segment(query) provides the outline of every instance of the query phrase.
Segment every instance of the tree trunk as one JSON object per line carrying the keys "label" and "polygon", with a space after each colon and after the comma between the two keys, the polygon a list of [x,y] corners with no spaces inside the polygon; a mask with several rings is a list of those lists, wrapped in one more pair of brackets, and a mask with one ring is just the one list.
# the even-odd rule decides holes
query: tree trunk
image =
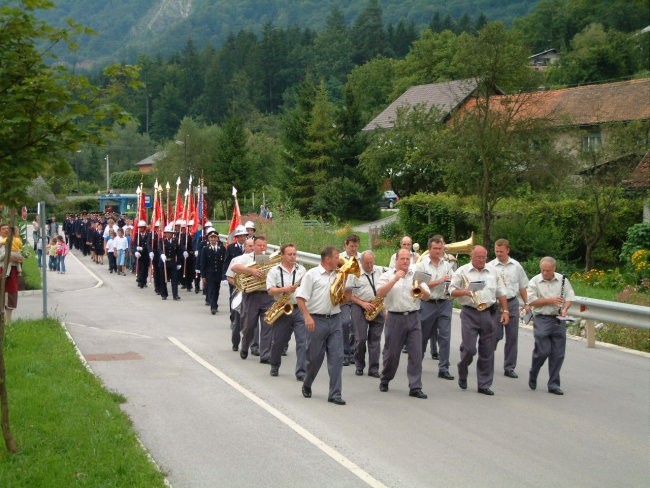
{"label": "tree trunk", "polygon": [[[0,382],[0,401],[1,423],[3,436],[7,450],[12,453],[16,453],[18,449],[10,430],[9,417],[8,394],[6,386],[6,371],[4,357],[5,317],[5,280],[3,275],[0,279]],[[13,239],[13,230],[15,226],[16,216],[15,208],[11,208],[9,213],[10,223],[10,233],[5,246],[5,254],[3,266],[4,272],[8,269],[11,252],[11,246]]]}

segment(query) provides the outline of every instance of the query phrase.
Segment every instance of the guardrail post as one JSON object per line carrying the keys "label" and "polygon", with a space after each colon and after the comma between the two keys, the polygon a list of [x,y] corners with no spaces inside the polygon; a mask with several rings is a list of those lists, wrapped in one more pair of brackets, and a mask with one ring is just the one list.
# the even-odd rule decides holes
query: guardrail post
{"label": "guardrail post", "polygon": [[595,321],[587,319],[585,322],[585,333],[587,345],[588,348],[595,348],[596,336]]}

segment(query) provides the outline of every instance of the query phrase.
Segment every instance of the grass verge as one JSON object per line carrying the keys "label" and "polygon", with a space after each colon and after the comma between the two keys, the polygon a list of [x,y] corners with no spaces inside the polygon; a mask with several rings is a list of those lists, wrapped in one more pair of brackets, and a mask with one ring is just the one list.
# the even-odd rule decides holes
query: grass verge
{"label": "grass verge", "polygon": [[98,379],[81,364],[63,329],[57,321],[51,320],[18,321],[8,324],[5,339],[5,354],[11,430],[20,450],[17,454],[9,454],[1,443],[0,452],[0,486],[15,488],[54,487],[144,487],[149,488],[164,487],[164,477],[151,462],[139,443],[130,421],[118,406],[125,401],[123,396],[105,391]]}
{"label": "grass verge", "polygon": [[28,258],[24,260],[22,265],[24,282],[25,282],[25,290],[31,290],[42,289],[41,268],[38,267],[38,258],[32,255]]}

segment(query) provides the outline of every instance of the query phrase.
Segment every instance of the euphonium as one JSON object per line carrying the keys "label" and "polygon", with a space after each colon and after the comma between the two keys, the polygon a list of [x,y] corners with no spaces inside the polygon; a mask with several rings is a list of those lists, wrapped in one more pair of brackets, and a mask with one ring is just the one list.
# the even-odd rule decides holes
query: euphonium
{"label": "euphonium", "polygon": [[347,260],[341,258],[339,262],[340,263],[335,280],[334,281],[330,288],[330,298],[333,305],[337,305],[343,301],[347,277],[351,274],[355,276],[360,276],[361,269],[357,260],[354,256]]}
{"label": "euphonium", "polygon": [[294,307],[290,302],[291,294],[284,293],[280,299],[276,300],[272,306],[268,309],[264,316],[265,321],[269,324],[273,324],[282,314],[291,315],[293,311]]}
{"label": "euphonium", "polygon": [[473,249],[476,245],[476,241],[474,232],[472,232],[470,238],[463,241],[454,242],[454,243],[445,244],[444,249],[447,254],[455,254],[453,255],[462,254],[470,254]]}
{"label": "euphonium", "polygon": [[382,297],[376,296],[369,302],[374,306],[374,311],[370,312],[371,311],[364,311],[364,316],[367,321],[371,321],[375,319],[384,308],[384,301]]}
{"label": "euphonium", "polygon": [[254,276],[241,273],[236,274],[234,278],[234,285],[239,291],[247,293],[266,290],[266,275],[271,268],[279,263],[282,259],[280,255],[278,255],[271,258],[267,263],[262,265],[256,264],[249,266],[249,268],[258,269],[264,272],[264,278],[258,278]]}

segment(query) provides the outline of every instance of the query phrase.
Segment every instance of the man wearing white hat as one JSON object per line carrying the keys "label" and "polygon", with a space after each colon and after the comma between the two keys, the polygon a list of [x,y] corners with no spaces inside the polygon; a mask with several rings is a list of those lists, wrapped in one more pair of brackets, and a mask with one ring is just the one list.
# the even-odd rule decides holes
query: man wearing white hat
{"label": "man wearing white hat", "polygon": [[173,237],[175,232],[172,224],[168,224],[164,230],[164,235],[159,244],[160,260],[160,266],[164,275],[160,291],[161,296],[163,300],[167,300],[168,294],[167,281],[171,281],[173,300],[181,300],[178,291],[178,273],[181,267],[179,256],[179,248],[177,240]]}
{"label": "man wearing white hat", "polygon": [[[244,253],[245,245],[247,236],[247,232],[244,226],[240,225],[236,227],[233,233],[234,241],[226,247],[226,251],[223,268],[224,274],[229,268],[232,260]],[[231,327],[233,331],[233,348],[239,344],[240,318],[240,314],[230,306],[230,315]],[[236,292],[236,288],[229,282],[229,304],[232,304],[232,299]]]}
{"label": "man wearing white hat", "polygon": [[225,249],[219,242],[218,232],[215,229],[211,228],[207,230],[208,245],[203,246],[200,255],[200,271],[204,288],[206,291],[206,299],[210,306],[211,313],[215,315],[218,309],[218,301],[221,281],[223,273],[223,266],[225,253]]}
{"label": "man wearing white hat", "polygon": [[143,220],[138,221],[138,228],[137,235],[133,238],[131,243],[132,249],[136,258],[136,280],[140,289],[146,287],[150,263],[149,250],[150,252],[148,235],[146,231],[147,227],[147,223]]}
{"label": "man wearing white hat", "polygon": [[248,238],[253,238],[255,235],[255,224],[254,222],[249,220],[250,221],[245,222],[244,226],[248,234]]}

